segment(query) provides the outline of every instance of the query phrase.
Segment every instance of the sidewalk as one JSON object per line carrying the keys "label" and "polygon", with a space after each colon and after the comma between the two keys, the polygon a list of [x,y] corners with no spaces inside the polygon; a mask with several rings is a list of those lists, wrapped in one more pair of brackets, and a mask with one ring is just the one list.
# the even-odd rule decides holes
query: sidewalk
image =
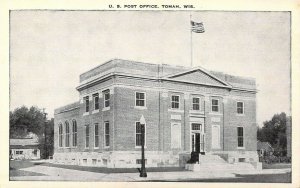
{"label": "sidewalk", "polygon": [[[191,180],[194,179],[213,179],[238,178],[235,173],[232,173],[224,171],[216,171],[194,172],[190,171],[172,172],[147,172],[148,178],[143,178],[139,177],[139,173],[115,173],[111,174],[91,172],[60,168],[55,167],[41,166],[32,166],[34,167],[23,168],[22,170],[30,172],[40,173],[46,176],[17,176],[9,178],[12,180],[33,180],[37,181],[41,180],[68,181],[93,181],[114,182],[123,181],[127,182],[132,181],[183,181],[187,179]],[[253,172],[242,171],[238,173],[239,175],[268,174],[284,174],[291,171],[291,169],[267,169],[260,171],[251,171]]]}

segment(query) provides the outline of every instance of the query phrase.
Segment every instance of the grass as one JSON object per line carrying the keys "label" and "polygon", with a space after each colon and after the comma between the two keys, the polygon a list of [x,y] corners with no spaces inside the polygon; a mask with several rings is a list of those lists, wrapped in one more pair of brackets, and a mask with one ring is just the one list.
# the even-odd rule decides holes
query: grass
{"label": "grass", "polygon": [[263,169],[280,169],[287,168],[291,168],[291,163],[277,163],[271,164],[263,163],[262,166]]}
{"label": "grass", "polygon": [[[74,165],[66,165],[58,164],[46,163],[42,163],[37,161],[33,161],[23,160],[21,161],[10,161],[10,171],[19,170],[24,168],[31,167],[37,165],[52,167],[53,167],[76,170],[92,172],[101,173],[108,173],[106,174],[113,173],[139,173],[140,168],[115,168],[95,167],[80,166]],[[185,171],[185,169],[181,167],[157,167],[155,168],[146,168],[147,172],[168,172]]]}
{"label": "grass", "polygon": [[44,174],[32,172],[30,172],[22,170],[20,169],[31,167],[37,165],[33,162],[35,161],[20,160],[22,161],[15,160],[14,161],[10,161],[10,167],[9,171],[10,177],[17,176],[43,176]]}
{"label": "grass", "polygon": [[[140,169],[138,168],[115,168],[97,167],[92,167],[82,166],[70,165],[54,164],[48,163],[44,163],[39,165],[45,166],[61,168],[76,170],[93,172],[100,173],[108,173],[106,174],[115,173],[139,173]],[[149,172],[169,172],[184,171],[186,170],[182,167],[154,167],[150,168],[146,168],[146,171]]]}
{"label": "grass", "polygon": [[[139,168],[114,168],[96,167],[92,167],[69,165],[56,164],[37,162],[39,161],[29,161],[23,160],[25,161],[10,161],[10,177],[17,176],[43,176],[44,174],[29,172],[22,170],[24,168],[30,167],[38,165],[45,166],[69,169],[84,171],[100,173],[105,173],[109,174],[114,173],[139,173]],[[236,174],[236,178],[207,179],[199,179],[169,180],[163,180],[167,182],[173,181],[192,182],[246,182],[269,183],[291,183],[291,173],[286,173],[284,174],[264,174],[244,175]],[[185,171],[185,168],[175,167],[157,167],[155,168],[146,168],[147,172],[168,172]],[[267,164],[263,163],[263,169],[275,169],[290,168],[291,164],[284,163],[272,164]]]}
{"label": "grass", "polygon": [[181,180],[183,179],[177,180],[173,180],[155,181],[151,180],[151,182],[225,182],[229,183],[231,182],[250,183],[291,183],[291,173],[286,173],[284,174],[268,174],[248,175],[241,175],[237,174],[236,177],[237,178],[228,178],[208,179],[187,179]]}

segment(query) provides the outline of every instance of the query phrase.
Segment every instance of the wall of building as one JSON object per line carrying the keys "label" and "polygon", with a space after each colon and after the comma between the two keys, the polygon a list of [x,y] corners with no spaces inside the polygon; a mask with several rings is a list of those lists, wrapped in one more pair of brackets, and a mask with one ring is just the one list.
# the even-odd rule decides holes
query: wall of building
{"label": "wall of building", "polygon": [[[34,149],[28,149],[20,148],[18,149],[10,149],[11,154],[11,158],[14,159],[20,160],[29,159],[40,159],[40,150],[38,149],[32,148]],[[22,154],[19,154],[19,152],[22,152]]]}
{"label": "wall of building", "polygon": [[[55,134],[58,138],[58,123],[68,120],[72,126],[72,120],[76,118],[78,129],[78,147],[58,148],[58,139],[55,139],[55,152],[58,159],[62,159],[65,153],[69,153],[65,159],[66,163],[87,164],[94,164],[96,158],[96,164],[108,165],[118,164],[118,160],[130,165],[135,164],[135,160],[140,158],[140,147],[136,147],[136,136],[135,122],[139,121],[143,114],[146,121],[146,151],[151,153],[148,158],[152,165],[156,160],[155,156],[168,156],[175,159],[171,162],[166,160],[158,162],[161,164],[170,165],[179,164],[179,154],[189,153],[191,150],[191,123],[200,123],[205,124],[205,151],[208,153],[217,153],[222,154],[227,153],[227,159],[233,160],[237,161],[242,156],[249,155],[246,160],[255,159],[255,155],[250,152],[256,151],[256,107],[255,92],[250,92],[222,87],[207,86],[171,81],[159,81],[154,78],[139,78],[131,76],[123,76],[114,75],[102,80],[100,80],[90,86],[86,86],[79,89],[80,101],[77,108],[68,111],[66,107],[56,111],[55,118]],[[110,62],[103,67],[98,67],[81,75],[81,81],[85,82],[104,70],[109,71],[113,66],[114,70],[131,72],[127,67],[133,63],[129,62],[122,64]],[[237,77],[231,77],[223,74],[215,74],[225,79],[234,82],[235,87],[241,87],[244,85],[250,89],[256,84],[253,81]],[[172,145],[172,124],[180,124],[180,147],[175,149]],[[146,92],[146,107],[139,107],[135,106],[135,92]],[[110,147],[104,147],[104,122],[110,122]],[[244,127],[244,148],[237,148],[237,127]],[[102,91],[108,89],[110,92],[110,108],[104,108]],[[180,96],[180,109],[171,109],[171,95],[176,95]],[[99,123],[99,148],[94,148],[94,124]],[[158,70],[162,71],[163,67],[155,65],[149,65],[149,75],[154,77],[159,75]],[[218,146],[212,147],[212,128],[219,130],[219,142]],[[192,97],[199,97],[201,102],[199,111],[192,111]],[[211,100],[216,98],[219,102],[219,111],[216,113],[211,111]],[[85,126],[90,125],[89,147],[85,148]],[[236,104],[238,100],[244,103],[244,115],[237,114],[237,109]],[[93,98],[94,93],[99,93],[99,110],[93,110],[94,103]],[[133,69],[141,74],[145,74],[145,64],[133,67]],[[89,95],[89,112],[85,112],[85,104],[83,98]],[[181,68],[177,68],[166,67],[164,71],[170,73],[178,72]],[[86,154],[90,154],[93,158],[89,157],[85,162],[81,161],[86,158]],[[113,155],[121,152],[125,155]],[[198,80],[190,80],[194,83]],[[190,75],[188,78],[193,79]]]}

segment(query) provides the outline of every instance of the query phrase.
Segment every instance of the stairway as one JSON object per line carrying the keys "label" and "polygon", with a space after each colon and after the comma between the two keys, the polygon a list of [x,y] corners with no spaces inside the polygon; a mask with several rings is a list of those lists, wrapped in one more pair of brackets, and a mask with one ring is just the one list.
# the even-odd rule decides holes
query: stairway
{"label": "stairway", "polygon": [[256,170],[252,164],[244,162],[242,162],[231,164],[226,161],[219,156],[217,155],[210,154],[206,155],[199,155],[199,164],[186,164],[185,168],[188,170],[194,171],[213,172],[229,172],[234,173],[252,171],[256,171]]}

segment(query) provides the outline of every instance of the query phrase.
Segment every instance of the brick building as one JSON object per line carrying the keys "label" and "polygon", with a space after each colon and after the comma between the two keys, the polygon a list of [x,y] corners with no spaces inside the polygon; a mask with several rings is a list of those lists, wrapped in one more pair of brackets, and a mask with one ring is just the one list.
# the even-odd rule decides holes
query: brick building
{"label": "brick building", "polygon": [[256,84],[254,79],[234,76],[218,72],[208,71],[200,67],[192,68],[178,66],[162,65],[137,62],[116,59],[107,62],[80,75],[80,85],[76,88],[79,93],[79,102],[62,107],[55,110],[55,140],[54,161],[58,163],[79,165],[98,166],[103,166],[111,168],[124,167],[135,167],[140,166],[141,158],[141,125],[139,121],[142,115],[145,119],[145,146],[146,166],[176,166],[184,164],[193,150],[203,155],[218,155],[230,163],[243,162],[254,163],[258,161],[257,153],[256,130]]}

